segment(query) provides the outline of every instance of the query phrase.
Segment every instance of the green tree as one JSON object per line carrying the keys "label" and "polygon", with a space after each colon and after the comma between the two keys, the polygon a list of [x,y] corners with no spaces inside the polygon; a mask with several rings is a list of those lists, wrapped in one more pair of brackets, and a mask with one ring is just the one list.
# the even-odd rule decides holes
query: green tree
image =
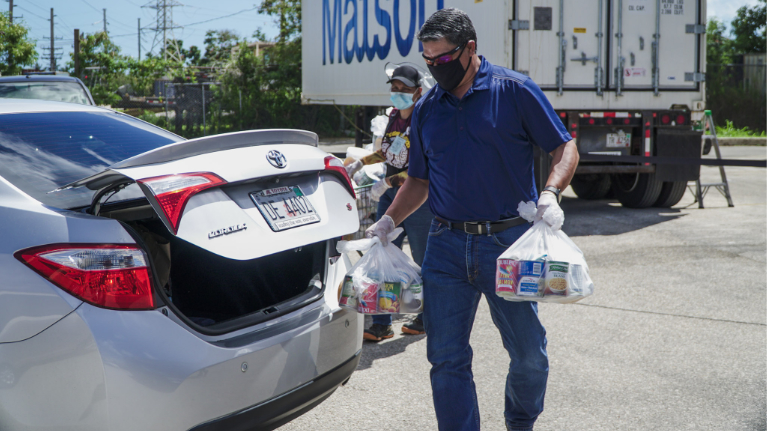
{"label": "green tree", "polygon": [[733,46],[737,53],[764,53],[767,49],[767,39],[766,35],[767,27],[767,0],[760,0],[758,4],[750,8],[744,6],[738,9],[736,18],[732,22]]}
{"label": "green tree", "polygon": [[[263,0],[258,12],[271,16],[279,26],[280,30],[273,46],[263,47],[259,54],[245,42],[241,42],[235,56],[229,61],[220,78],[223,85],[217,89],[217,95],[222,105],[222,110],[237,112],[238,115],[221,117],[221,121],[237,121],[236,127],[242,129],[273,128],[297,128],[311,130],[323,135],[338,135],[338,113],[333,106],[301,105],[301,2],[297,0]],[[258,40],[267,41],[266,36],[258,29],[253,36]]]}
{"label": "green tree", "polygon": [[300,37],[301,33],[301,0],[263,0],[258,10],[259,13],[268,15],[274,17],[279,25],[280,31],[276,41],[283,43],[295,38]]}
{"label": "green tree", "polygon": [[29,65],[34,64],[38,57],[35,47],[35,42],[29,39],[28,35],[29,29],[17,22],[11,23],[6,13],[0,13],[0,74],[5,75],[19,75],[23,65]]}
{"label": "green tree", "polygon": [[[121,54],[120,48],[111,41],[107,33],[100,32],[92,34],[81,34],[79,59],[81,74],[80,78],[87,84],[95,100],[99,105],[116,103],[120,98],[115,92],[120,85],[126,83],[126,73],[130,65],[130,58]],[[66,66],[70,74],[74,75],[74,53],[70,53],[70,60]]]}
{"label": "green tree", "polygon": [[733,48],[732,40],[725,36],[726,29],[725,24],[713,17],[708,23],[706,31],[706,39],[707,43],[706,48],[707,63],[718,65],[728,64],[732,62]]}
{"label": "green tree", "polygon": [[192,66],[199,66],[202,58],[202,53],[200,49],[196,46],[192,45],[189,49],[184,51],[184,56],[187,63]]}
{"label": "green tree", "polygon": [[154,96],[154,81],[169,75],[183,75],[184,69],[181,64],[168,60],[164,60],[160,57],[154,56],[140,61],[130,58],[127,62],[128,69],[127,76],[124,80],[131,85],[135,96]]}
{"label": "green tree", "polygon": [[204,39],[205,47],[204,57],[198,61],[200,66],[218,66],[223,64],[230,60],[232,48],[238,45],[241,41],[239,36],[234,31],[223,29],[225,30],[208,30]]}

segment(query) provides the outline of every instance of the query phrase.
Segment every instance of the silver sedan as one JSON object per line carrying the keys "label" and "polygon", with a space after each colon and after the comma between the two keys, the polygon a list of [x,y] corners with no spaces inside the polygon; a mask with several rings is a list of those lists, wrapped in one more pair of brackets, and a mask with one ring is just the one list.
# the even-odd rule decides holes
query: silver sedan
{"label": "silver sedan", "polygon": [[350,264],[335,251],[336,238],[359,229],[354,192],[340,160],[318,149],[315,133],[295,130],[248,131],[187,140],[121,113],[89,106],[51,102],[9,99],[0,102],[0,414],[0,430],[232,430],[273,429],[316,406],[349,378],[358,363],[361,346],[362,317],[338,308],[338,286]]}

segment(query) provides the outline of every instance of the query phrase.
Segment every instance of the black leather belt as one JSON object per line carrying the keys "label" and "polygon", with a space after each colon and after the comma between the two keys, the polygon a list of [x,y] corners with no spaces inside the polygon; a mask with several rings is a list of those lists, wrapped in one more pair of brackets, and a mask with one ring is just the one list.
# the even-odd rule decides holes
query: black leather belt
{"label": "black leather belt", "polygon": [[519,217],[495,222],[487,221],[459,222],[450,222],[435,215],[435,219],[439,222],[446,225],[450,229],[457,229],[472,235],[489,235],[500,232],[512,227],[527,223],[525,219]]}

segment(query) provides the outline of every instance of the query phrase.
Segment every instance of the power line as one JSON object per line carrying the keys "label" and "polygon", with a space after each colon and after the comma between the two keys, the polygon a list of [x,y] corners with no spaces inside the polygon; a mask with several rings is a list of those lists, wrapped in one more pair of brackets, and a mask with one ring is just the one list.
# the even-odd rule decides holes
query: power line
{"label": "power line", "polygon": [[233,16],[241,13],[250,11],[258,9],[258,7],[257,6],[252,8],[243,10],[227,15],[202,21],[189,24],[185,24],[184,27],[186,27],[196,25],[213,21]]}
{"label": "power line", "polygon": [[42,20],[48,20],[48,18],[41,17],[41,16],[34,13],[22,7],[15,4],[13,5],[17,8],[25,11]]}
{"label": "power line", "polygon": [[80,0],[84,3],[90,7],[94,10],[99,13],[103,12],[102,11],[93,6],[85,0]]}

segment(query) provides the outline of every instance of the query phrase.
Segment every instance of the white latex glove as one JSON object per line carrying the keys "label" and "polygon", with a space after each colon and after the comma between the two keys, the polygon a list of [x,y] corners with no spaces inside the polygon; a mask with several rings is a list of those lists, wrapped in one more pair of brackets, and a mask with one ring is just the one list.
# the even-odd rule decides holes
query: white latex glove
{"label": "white latex glove", "polygon": [[378,202],[383,194],[391,187],[385,179],[375,182],[371,188],[370,194],[371,200]]}
{"label": "white latex glove", "polygon": [[545,190],[540,196],[537,205],[537,209],[535,221],[543,220],[551,226],[554,231],[561,229],[562,223],[564,219],[564,214],[559,205],[555,194]]}
{"label": "white latex glove", "polygon": [[355,173],[359,171],[362,167],[363,165],[362,161],[358,160],[357,160],[346,166],[345,167],[347,173],[350,178],[352,178]]}
{"label": "white latex glove", "polygon": [[389,243],[387,235],[394,231],[395,227],[393,219],[389,215],[384,215],[380,220],[372,225],[366,230],[365,235],[368,238],[378,237],[382,245],[386,246]]}

